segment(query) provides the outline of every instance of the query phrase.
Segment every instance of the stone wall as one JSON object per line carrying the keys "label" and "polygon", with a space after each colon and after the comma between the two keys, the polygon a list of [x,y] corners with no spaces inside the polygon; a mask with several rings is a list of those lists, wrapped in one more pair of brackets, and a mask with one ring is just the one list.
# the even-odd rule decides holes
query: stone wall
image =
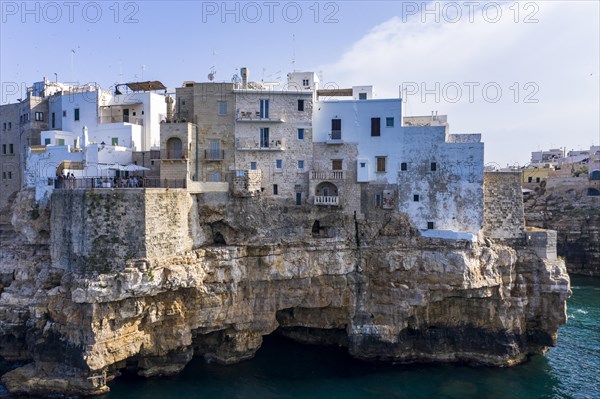
{"label": "stone wall", "polygon": [[186,190],[147,189],[143,190],[113,190],[109,189],[87,190],[56,190],[51,197],[53,211],[51,217],[52,230],[50,237],[53,267],[84,274],[96,274],[111,271],[122,270],[128,260],[172,255],[190,249],[192,244],[188,232],[188,216],[191,200]]}
{"label": "stone wall", "polygon": [[558,255],[565,258],[569,273],[587,275],[600,276],[600,196],[588,196],[588,179],[576,178],[570,178],[557,180],[551,177],[547,182],[551,184],[543,183],[534,191],[524,196],[525,217],[527,225],[539,228],[557,230],[557,251]]}
{"label": "stone wall", "polygon": [[241,197],[250,197],[258,195],[261,193],[262,181],[262,170],[236,170],[232,177],[232,192],[234,196]]}
{"label": "stone wall", "polygon": [[543,259],[553,260],[557,260],[557,252],[556,248],[557,242],[557,236],[556,231],[550,230],[545,230],[541,231],[526,231],[526,243],[534,252],[538,256]]}
{"label": "stone wall", "polygon": [[484,234],[490,238],[503,239],[510,239],[520,237],[524,231],[525,223],[523,207],[523,198],[521,184],[521,172],[484,172]]}

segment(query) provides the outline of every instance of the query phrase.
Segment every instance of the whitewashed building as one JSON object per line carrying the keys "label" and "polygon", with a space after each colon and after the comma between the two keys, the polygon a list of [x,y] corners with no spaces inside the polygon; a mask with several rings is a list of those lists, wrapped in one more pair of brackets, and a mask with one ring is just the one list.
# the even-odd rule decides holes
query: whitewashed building
{"label": "whitewashed building", "polygon": [[[356,183],[361,184],[361,191],[376,192],[376,205],[406,213],[415,226],[431,236],[458,237],[455,233],[467,233],[463,236],[473,238],[483,228],[483,145],[480,134],[462,135],[450,135],[446,116],[435,115],[403,118],[401,99],[376,99],[371,86],[356,86],[351,89],[321,90],[313,112],[313,138],[316,148],[340,148],[338,159],[320,159],[315,156],[315,163],[331,164],[330,176],[336,178],[335,170],[339,170],[345,180],[355,161]],[[317,188],[313,194],[316,198],[323,194]],[[335,181],[328,181],[334,190],[338,187]],[[381,186],[381,192],[373,191],[373,186]],[[352,190],[345,195],[358,195]]]}
{"label": "whitewashed building", "polygon": [[160,82],[140,82],[126,84],[132,92],[122,93],[103,90],[91,85],[66,88],[53,94],[49,100],[49,130],[41,131],[41,146],[31,146],[27,155],[25,175],[25,186],[36,186],[36,199],[40,200],[47,196],[54,187],[54,180],[59,174],[66,173],[73,174],[76,178],[91,177],[106,177],[114,175],[116,171],[108,169],[112,165],[117,164],[127,166],[133,164],[133,151],[143,151],[158,150],[160,145],[160,125],[166,116],[165,95],[150,91],[166,89]]}

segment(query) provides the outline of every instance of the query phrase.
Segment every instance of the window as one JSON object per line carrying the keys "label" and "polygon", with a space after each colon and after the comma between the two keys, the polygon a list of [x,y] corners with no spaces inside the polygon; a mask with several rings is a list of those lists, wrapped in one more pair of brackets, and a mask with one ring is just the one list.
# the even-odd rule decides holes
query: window
{"label": "window", "polygon": [[536,183],[540,183],[541,180],[540,177],[536,177]]}
{"label": "window", "polygon": [[376,172],[386,172],[386,159],[388,158],[384,157],[380,156],[381,157],[376,157]]}
{"label": "window", "polygon": [[382,198],[381,194],[376,194],[375,197],[375,202],[377,207],[380,207],[382,204]]}
{"label": "window", "polygon": [[434,222],[427,222],[427,229],[434,229]]}
{"label": "window", "polygon": [[401,171],[407,171],[407,164],[406,162],[402,162],[400,166],[401,166]]}
{"label": "window", "polygon": [[63,110],[63,117],[66,117],[67,115],[67,111],[65,110]]}
{"label": "window", "polygon": [[261,148],[268,148],[269,146],[269,128],[260,128],[260,135],[259,139],[260,143],[259,143]]}
{"label": "window", "polygon": [[298,169],[304,169],[304,160],[298,160]]}
{"label": "window", "polygon": [[331,139],[334,140],[340,140],[341,138],[341,119],[332,119],[331,135]]}
{"label": "window", "polygon": [[7,152],[6,153],[7,148],[6,144],[3,144],[2,147],[2,154],[6,154]]}
{"label": "window", "polygon": [[[55,112],[52,112],[51,117],[51,127],[54,128],[56,127],[56,116]],[[66,112],[65,110],[64,112]]]}
{"label": "window", "polygon": [[14,147],[12,143],[10,144],[9,145],[9,152],[10,154],[14,154]]}
{"label": "window", "polygon": [[332,162],[332,170],[342,170],[343,166],[343,160],[341,159],[333,159]]}
{"label": "window", "polygon": [[8,171],[8,179],[12,179],[12,171]]}
{"label": "window", "polygon": [[64,146],[65,144],[64,139],[56,139],[56,145],[60,146]]}
{"label": "window", "polygon": [[225,101],[219,101],[219,115],[226,115],[227,113],[227,102]]}
{"label": "window", "polygon": [[303,99],[299,99],[298,102],[298,106],[297,110],[299,111],[303,111],[305,110],[304,107],[305,103],[304,105],[304,101]]}
{"label": "window", "polygon": [[265,119],[269,118],[269,100],[267,99],[261,99],[260,101],[259,99],[260,111],[260,117],[261,119]]}
{"label": "window", "polygon": [[298,128],[298,140],[304,140],[305,129],[303,128]]}
{"label": "window", "polygon": [[310,85],[309,79],[304,79],[302,80],[302,84],[305,88],[306,87]]}
{"label": "window", "polygon": [[530,175],[528,178],[528,182],[531,183],[533,179]]}
{"label": "window", "polygon": [[413,201],[415,202],[419,202],[419,196],[418,194],[414,194],[413,197]]}
{"label": "window", "polygon": [[359,93],[359,100],[366,100],[367,98],[367,93]]}
{"label": "window", "polygon": [[111,137],[111,144],[112,146],[116,146],[120,145],[118,143],[118,139],[117,137],[113,137],[112,139]]}
{"label": "window", "polygon": [[278,195],[278,186],[277,184],[273,184],[273,195]]}
{"label": "window", "polygon": [[257,168],[257,164],[254,160],[253,162],[250,162],[250,169],[252,170],[256,170]]}
{"label": "window", "polygon": [[209,148],[205,155],[206,159],[211,160],[219,160],[223,159],[223,158],[220,147],[220,141],[219,141],[211,140],[213,141],[209,141]]}
{"label": "window", "polygon": [[380,136],[380,118],[371,118],[371,136]]}
{"label": "window", "polygon": [[301,192],[297,192],[296,195],[296,206],[298,206],[302,205],[302,194]]}
{"label": "window", "polygon": [[386,117],[386,127],[393,127],[394,125],[394,118],[392,117]]}
{"label": "window", "polygon": [[51,144],[51,140],[50,138],[46,138],[44,143],[45,145],[49,145]]}
{"label": "window", "polygon": [[431,171],[436,171],[437,169],[437,164],[434,162],[432,162],[430,166]]}
{"label": "window", "polygon": [[8,125],[8,129],[11,130],[12,128],[12,122],[9,122]]}
{"label": "window", "polygon": [[80,119],[80,110],[79,108],[75,108],[74,111],[74,121],[79,121]]}
{"label": "window", "polygon": [[221,180],[221,173],[217,171],[213,171],[215,172],[211,172],[209,176],[209,181],[214,182],[220,182]]}
{"label": "window", "polygon": [[282,160],[280,159],[276,159],[275,164],[275,168],[278,169],[282,169]]}
{"label": "window", "polygon": [[35,112],[35,121],[43,121],[44,119],[44,117],[43,112]]}

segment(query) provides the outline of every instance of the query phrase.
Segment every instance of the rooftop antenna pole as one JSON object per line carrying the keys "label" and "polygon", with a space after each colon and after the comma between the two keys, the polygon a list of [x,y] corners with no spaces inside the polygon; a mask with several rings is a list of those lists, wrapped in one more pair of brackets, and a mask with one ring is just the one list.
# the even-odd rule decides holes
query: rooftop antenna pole
{"label": "rooftop antenna pole", "polygon": [[293,49],[292,64],[292,68],[293,72],[296,72],[295,65],[296,60],[295,49],[295,34],[293,34]]}
{"label": "rooftop antenna pole", "polygon": [[145,68],[145,65],[142,65],[141,68],[142,72],[141,73],[141,80],[143,81],[144,72]]}
{"label": "rooftop antenna pole", "polygon": [[122,76],[123,76],[122,67],[122,60],[119,60],[119,83],[121,83],[123,81]]}
{"label": "rooftop antenna pole", "polygon": [[71,49],[71,81],[74,82],[75,82],[74,71],[74,61],[75,49]]}

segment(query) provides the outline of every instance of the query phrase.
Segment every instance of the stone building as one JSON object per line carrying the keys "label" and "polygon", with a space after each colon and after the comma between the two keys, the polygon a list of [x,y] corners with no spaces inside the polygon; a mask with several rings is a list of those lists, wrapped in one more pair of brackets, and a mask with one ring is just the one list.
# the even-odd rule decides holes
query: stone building
{"label": "stone building", "polygon": [[299,87],[296,83],[296,72],[288,75],[288,85],[280,90],[273,87],[251,88],[247,86],[235,91],[236,96],[235,141],[235,170],[261,170],[262,181],[261,186],[262,195],[284,198],[291,203],[299,205],[305,202],[308,191],[308,176],[313,160],[312,120],[313,110],[313,91],[309,89],[317,82],[316,74],[298,73],[306,85]]}
{"label": "stone building", "polygon": [[233,169],[234,163],[235,98],[234,91],[235,83],[217,83],[213,82],[201,83],[186,81],[182,87],[176,89],[175,111],[173,117],[173,122],[193,122],[196,128],[192,137],[194,149],[198,156],[198,170],[193,173],[194,180],[218,182],[227,180],[227,173]]}
{"label": "stone building", "polygon": [[26,97],[17,103],[0,105],[0,169],[1,173],[0,188],[0,213],[4,214],[8,212],[6,208],[14,194],[22,188],[24,181],[24,172],[27,147],[40,144],[40,133],[48,128],[49,115],[48,110],[48,97],[61,87],[45,79],[37,83],[27,89]]}

